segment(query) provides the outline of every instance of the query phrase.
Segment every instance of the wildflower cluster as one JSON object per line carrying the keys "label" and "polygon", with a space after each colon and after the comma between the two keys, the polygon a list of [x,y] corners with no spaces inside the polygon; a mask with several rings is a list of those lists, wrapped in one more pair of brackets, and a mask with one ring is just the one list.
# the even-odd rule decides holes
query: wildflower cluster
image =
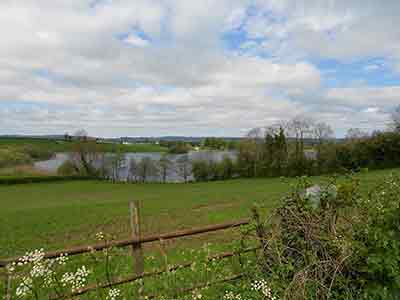
{"label": "wildflower cluster", "polygon": [[251,290],[261,292],[266,299],[271,300],[276,300],[276,298],[272,295],[271,288],[270,288],[265,280],[260,280],[253,282],[251,285]]}
{"label": "wildflower cluster", "polygon": [[16,267],[31,266],[27,276],[22,277],[22,279],[16,290],[16,295],[20,297],[24,297],[31,293],[33,289],[34,280],[39,279],[43,280],[43,284],[47,287],[51,285],[53,281],[54,273],[52,267],[56,260],[44,260],[45,254],[43,249],[38,249],[27,253],[19,259],[17,263],[13,263],[7,270],[15,272]]}
{"label": "wildflower cluster", "polygon": [[17,288],[16,291],[16,296],[19,297],[24,297],[31,293],[32,289],[32,279],[28,277],[23,277],[21,282]]}
{"label": "wildflower cluster", "polygon": [[226,300],[242,300],[242,296],[239,294],[235,294],[231,291],[226,291],[223,299]]}
{"label": "wildflower cluster", "polygon": [[200,300],[202,299],[202,295],[200,291],[198,290],[194,290],[192,293],[192,300]]}
{"label": "wildflower cluster", "polygon": [[78,290],[84,287],[87,281],[87,278],[91,272],[87,270],[85,266],[81,266],[83,267],[78,268],[76,272],[75,273],[71,272],[64,273],[61,279],[61,282],[64,287],[67,286],[71,286],[71,289],[73,292]]}
{"label": "wildflower cluster", "polygon": [[120,294],[120,290],[118,289],[110,289],[108,293],[107,300],[115,300],[119,298]]}
{"label": "wildflower cluster", "polygon": [[97,232],[95,236],[96,240],[101,241],[105,239],[105,236],[103,232]]}

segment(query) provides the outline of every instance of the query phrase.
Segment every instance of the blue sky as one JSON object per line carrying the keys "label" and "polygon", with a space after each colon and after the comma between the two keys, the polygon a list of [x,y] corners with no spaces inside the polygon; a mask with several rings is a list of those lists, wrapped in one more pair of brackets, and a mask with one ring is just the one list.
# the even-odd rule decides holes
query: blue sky
{"label": "blue sky", "polygon": [[326,122],[334,128],[337,136],[344,136],[348,128],[360,128],[365,131],[384,130],[390,119],[390,113],[400,102],[400,21],[397,14],[400,9],[399,1],[356,0],[308,1],[282,0],[210,0],[205,1],[165,0],[108,0],[100,1],[78,0],[59,1],[43,0],[39,4],[34,0],[15,1],[5,0],[0,5],[0,134],[56,134],[85,128],[90,134],[101,136],[216,135],[242,136],[251,128],[267,126],[301,115],[311,117],[320,122]]}

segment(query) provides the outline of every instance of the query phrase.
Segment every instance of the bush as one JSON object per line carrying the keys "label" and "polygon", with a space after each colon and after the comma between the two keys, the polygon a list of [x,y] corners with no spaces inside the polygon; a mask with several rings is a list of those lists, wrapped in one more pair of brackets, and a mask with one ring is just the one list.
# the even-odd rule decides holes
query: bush
{"label": "bush", "polygon": [[398,177],[391,176],[365,196],[360,193],[357,180],[351,179],[339,184],[332,180],[321,186],[315,186],[311,188],[307,178],[303,178],[290,196],[286,198],[268,221],[265,227],[256,209],[254,212],[255,225],[256,232],[262,244],[262,254],[259,266],[259,271],[274,292],[281,299],[400,299],[400,181]]}
{"label": "bush", "polygon": [[32,160],[30,156],[26,153],[20,152],[15,149],[7,148],[3,149],[0,149],[0,168],[8,167],[17,165],[26,164],[31,164]]}
{"label": "bush", "polygon": [[79,175],[79,172],[78,172],[76,167],[75,166],[70,160],[67,160],[63,162],[63,163],[57,170],[57,174],[63,176]]}
{"label": "bush", "polygon": [[75,176],[26,176],[24,177],[6,176],[4,177],[0,177],[0,185],[5,185],[26,184],[32,183],[51,182],[67,181],[78,180],[93,180],[98,178],[89,177]]}

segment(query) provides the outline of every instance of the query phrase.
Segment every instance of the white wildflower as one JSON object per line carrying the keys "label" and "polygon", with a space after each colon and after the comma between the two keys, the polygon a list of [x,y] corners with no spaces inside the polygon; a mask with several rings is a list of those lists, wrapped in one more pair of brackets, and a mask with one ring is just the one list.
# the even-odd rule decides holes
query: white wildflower
{"label": "white wildflower", "polygon": [[195,300],[201,300],[202,298],[202,294],[199,292],[201,291],[195,290],[192,292],[192,299]]}
{"label": "white wildflower", "polygon": [[71,286],[71,289],[73,292],[80,289],[84,287],[87,282],[87,278],[91,272],[91,271],[87,270],[85,266],[81,266],[83,267],[77,269],[76,273],[68,272],[62,275],[61,282],[63,286],[67,286],[67,285]]}
{"label": "white wildflower", "polygon": [[104,240],[104,236],[105,237],[103,232],[97,232],[95,236],[97,240],[102,241],[100,240]]}
{"label": "white wildflower", "polygon": [[107,300],[116,300],[120,295],[120,290],[118,289],[110,289],[108,293]]}
{"label": "white wildflower", "polygon": [[253,291],[257,291],[262,293],[266,299],[271,300],[275,300],[277,299],[273,296],[272,295],[271,288],[270,288],[265,280],[258,280],[260,281],[256,281],[251,284],[251,288]]}
{"label": "white wildflower", "polygon": [[56,262],[60,265],[65,265],[67,262],[69,258],[68,259],[68,254],[60,254],[60,256],[56,258]]}
{"label": "white wildflower", "polygon": [[16,290],[16,296],[19,297],[24,297],[31,293],[32,289],[32,279],[29,277],[24,277],[23,276],[22,281],[19,285]]}

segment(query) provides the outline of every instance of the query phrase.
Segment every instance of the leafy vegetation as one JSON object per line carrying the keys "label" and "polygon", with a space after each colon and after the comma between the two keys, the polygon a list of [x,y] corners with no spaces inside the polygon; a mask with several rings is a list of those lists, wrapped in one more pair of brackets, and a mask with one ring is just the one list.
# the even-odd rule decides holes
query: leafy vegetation
{"label": "leafy vegetation", "polygon": [[360,191],[360,180],[352,178],[340,183],[335,180],[331,180],[322,185],[312,186],[308,179],[303,179],[285,199],[268,219],[266,227],[255,210],[254,217],[256,222],[255,231],[261,242],[263,251],[257,270],[272,290],[274,295],[281,299],[398,299],[400,295],[400,233],[399,229],[400,211],[400,176],[391,175],[369,189],[368,195]]}

